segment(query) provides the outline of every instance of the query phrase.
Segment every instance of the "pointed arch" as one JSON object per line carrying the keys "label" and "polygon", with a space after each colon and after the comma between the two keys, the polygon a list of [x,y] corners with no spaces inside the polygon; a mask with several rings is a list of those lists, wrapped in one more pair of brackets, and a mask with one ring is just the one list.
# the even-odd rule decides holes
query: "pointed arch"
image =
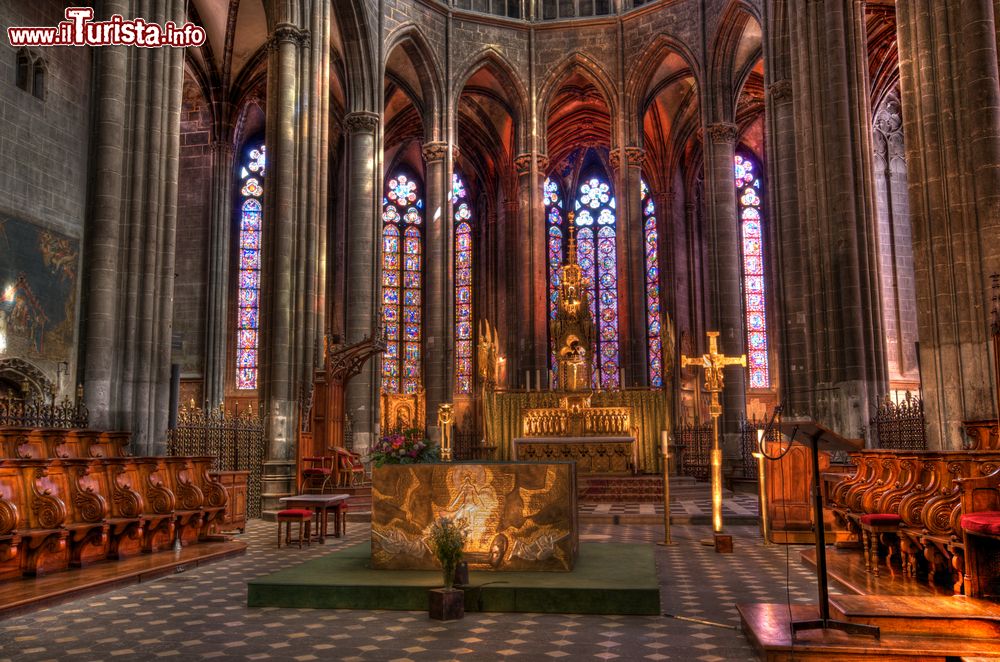
{"label": "pointed arch", "polygon": [[699,65],[699,61],[685,44],[668,35],[661,34],[656,37],[635,60],[640,64],[632,69],[626,83],[626,102],[630,110],[627,121],[626,138],[631,145],[642,146],[642,118],[648,105],[660,88],[660,81],[656,81],[656,75],[664,59],[675,54],[685,63],[693,78],[697,89],[703,89],[703,72]]}
{"label": "pointed arch", "polygon": [[343,51],[343,60],[347,65],[343,82],[347,97],[347,102],[351,112],[378,112],[378,91],[380,87],[375,60],[371,30],[364,6],[364,0],[336,0],[331,3],[335,27],[338,30]]}
{"label": "pointed arch", "polygon": [[[570,54],[549,72],[539,89],[537,112],[540,118],[546,116],[553,100],[566,80],[576,73],[595,85],[608,109],[611,119],[619,116],[617,89],[612,78],[604,68],[591,57],[581,52],[577,51]],[[547,122],[539,122],[540,144],[546,144],[548,131]],[[616,133],[612,131],[610,137],[610,146],[613,151],[617,145]]]}
{"label": "pointed arch", "polygon": [[389,66],[398,49],[401,49],[416,75],[419,88],[419,96],[416,100],[411,97],[418,90],[409,90],[411,100],[422,110],[425,140],[437,140],[441,134],[441,124],[443,120],[442,101],[445,97],[442,69],[434,52],[419,26],[413,23],[407,23],[394,30],[386,39],[385,60],[382,64],[383,77],[390,76]]}
{"label": "pointed arch", "polygon": [[451,116],[457,116],[461,94],[472,77],[482,69],[488,70],[505,88],[508,93],[506,101],[515,126],[516,136],[515,152],[520,153],[528,150],[527,119],[530,114],[528,108],[528,93],[522,82],[522,77],[518,75],[506,57],[493,45],[485,47],[471,57],[468,63],[454,79],[455,83],[453,98],[454,107],[450,109]]}
{"label": "pointed arch", "polygon": [[[734,121],[737,100],[744,83],[755,65],[762,58],[763,52],[761,19],[755,7],[744,0],[732,0],[722,16],[715,34],[707,73],[710,92],[707,96],[713,103],[707,110],[712,121]],[[756,25],[756,37],[751,34],[749,39],[755,39],[757,44],[744,45],[748,37],[747,29]]]}

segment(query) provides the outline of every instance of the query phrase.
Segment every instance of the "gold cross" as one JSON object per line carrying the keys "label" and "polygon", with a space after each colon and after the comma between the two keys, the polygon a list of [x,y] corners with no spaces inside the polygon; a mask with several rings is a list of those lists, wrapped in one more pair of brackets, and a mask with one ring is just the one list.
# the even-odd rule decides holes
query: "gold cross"
{"label": "gold cross", "polygon": [[719,332],[710,330],[707,334],[709,341],[709,352],[697,358],[682,356],[682,367],[695,366],[703,367],[705,371],[705,390],[713,395],[709,413],[714,417],[721,415],[721,407],[718,400],[718,394],[724,389],[724,379],[723,368],[730,365],[736,365],[747,366],[746,354],[736,357],[731,357],[718,353],[718,340]]}

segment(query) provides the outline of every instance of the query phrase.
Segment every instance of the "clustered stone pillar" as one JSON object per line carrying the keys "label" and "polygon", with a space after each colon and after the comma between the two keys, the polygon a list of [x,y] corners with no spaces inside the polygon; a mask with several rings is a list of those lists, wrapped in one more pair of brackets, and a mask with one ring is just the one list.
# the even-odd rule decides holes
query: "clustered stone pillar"
{"label": "clustered stone pillar", "polygon": [[[355,112],[345,116],[348,168],[346,257],[348,263],[345,307],[346,313],[346,343],[355,343],[371,335],[375,330],[380,309],[377,300],[380,290],[377,279],[380,273],[378,244],[380,233],[376,212],[381,191],[376,183],[375,158],[376,134],[379,121],[378,114],[367,112]],[[346,410],[352,422],[354,450],[363,452],[370,446],[371,436],[377,425],[376,420],[380,362],[372,359],[348,384],[346,395]]]}
{"label": "clustered stone pillar", "polygon": [[423,363],[427,427],[433,432],[437,431],[436,416],[439,405],[450,401],[449,357],[450,319],[448,312],[452,295],[448,285],[451,262],[450,237],[449,189],[445,182],[451,183],[446,168],[448,145],[444,142],[427,142],[421,151],[425,162],[426,200],[424,225],[426,286],[424,293],[424,359]]}
{"label": "clustered stone pillar", "polygon": [[268,191],[263,219],[263,247],[259,390],[268,441],[268,458],[264,468],[263,500],[265,511],[277,506],[277,499],[294,491],[296,480],[294,468],[298,425],[307,412],[317,359],[325,306],[318,282],[323,263],[319,258],[319,234],[325,225],[326,201],[322,185],[327,179],[327,133],[329,108],[324,86],[313,84],[328,70],[330,17],[327,3],[314,0],[298,7],[276,6],[276,22],[270,46],[266,140],[268,151]]}
{"label": "clustered stone pillar", "polygon": [[230,288],[229,271],[231,245],[233,166],[234,150],[230,141],[222,139],[214,142],[212,146],[212,191],[208,257],[209,261],[206,315],[206,332],[204,378],[204,406],[210,410],[223,403],[225,391],[227,358],[227,339],[231,332],[227,314]]}
{"label": "clustered stone pillar", "polygon": [[537,388],[537,376],[544,378],[548,374],[547,293],[547,278],[544,233],[544,214],[541,192],[547,159],[544,155],[521,154],[514,161],[518,179],[516,218],[516,255],[513,272],[516,285],[516,299],[512,308],[516,321],[511,331],[517,333],[518,345],[515,352],[520,357],[509,385],[514,386],[521,384],[525,373],[529,373],[532,388]]}
{"label": "clustered stone pillar", "polygon": [[[94,204],[87,226],[88,256],[85,282],[84,395],[93,427],[131,430],[133,453],[164,453],[169,397],[180,116],[183,78],[183,49],[102,48],[97,71],[98,122],[95,134],[95,176],[92,183]],[[183,22],[185,3],[181,0],[167,0],[152,7],[143,15],[152,23]],[[112,0],[104,4],[105,20],[114,14],[136,15],[134,2]],[[136,112],[126,113],[125,100]]]}
{"label": "clustered stone pillar", "polygon": [[[741,298],[742,288],[740,224],[737,206],[734,167],[737,127],[730,122],[711,123],[705,132],[705,176],[709,221],[709,272],[710,294],[707,302],[710,318],[710,330],[719,330],[719,351],[728,356],[739,356],[745,353],[745,331]],[[725,389],[722,394],[723,416],[720,422],[720,440],[725,456],[732,457],[739,453],[739,421],[746,413],[746,370],[731,370],[725,377]],[[707,340],[699,337],[695,346],[702,347]]]}
{"label": "clustered stone pillar", "polygon": [[626,382],[620,385],[648,386],[648,363],[645,272],[645,236],[641,189],[642,167],[645,157],[643,150],[637,147],[626,147],[624,151],[625,156],[620,179],[623,189],[615,193],[619,207],[618,230],[618,245],[625,249],[619,253],[625,258],[619,260],[619,300],[623,303],[626,314],[619,326],[621,361]]}
{"label": "clustered stone pillar", "polygon": [[[803,381],[788,371],[789,387],[801,388],[796,397],[805,411],[788,412],[809,414],[847,437],[859,437],[888,387],[887,381],[878,276],[870,111],[864,3],[857,0],[787,1],[789,23],[798,198],[798,247],[790,248],[791,237],[782,242],[782,259],[789,259],[796,251],[803,261],[801,278],[795,285],[786,279],[779,294],[789,300],[781,302],[785,317],[805,324],[805,341],[809,359]],[[794,290],[805,290],[805,300],[798,299]],[[801,343],[801,337],[793,334],[788,341]],[[794,268],[794,264],[782,264],[781,269]]]}
{"label": "clustered stone pillar", "polygon": [[997,33],[1000,5],[989,0],[954,2],[913,0],[897,5],[900,81],[909,182],[917,301],[921,377],[929,447],[937,449],[961,449],[961,421],[995,418],[988,340],[989,326],[989,275],[1000,270],[1000,128],[1000,92],[998,88]]}

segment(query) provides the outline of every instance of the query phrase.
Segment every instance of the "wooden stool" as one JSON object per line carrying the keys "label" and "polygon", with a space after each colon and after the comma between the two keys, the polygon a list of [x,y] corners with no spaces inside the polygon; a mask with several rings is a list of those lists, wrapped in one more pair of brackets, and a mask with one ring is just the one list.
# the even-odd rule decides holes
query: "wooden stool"
{"label": "wooden stool", "polygon": [[859,519],[859,524],[862,531],[866,567],[866,571],[872,573],[875,577],[879,576],[879,546],[880,538],[887,548],[886,567],[889,568],[892,560],[894,550],[899,554],[899,545],[898,532],[902,520],[899,515],[890,513],[863,514]]}
{"label": "wooden stool", "polygon": [[[310,544],[311,524],[313,515],[312,511],[303,509],[287,509],[278,512],[276,518],[278,525],[278,548],[281,547],[282,534],[281,527],[282,523],[285,522],[285,532],[284,536],[286,545],[290,545],[292,541],[290,535],[291,523],[298,522],[299,526],[297,542],[300,549],[304,540],[307,546]],[[304,528],[304,538],[303,535],[303,526]]]}

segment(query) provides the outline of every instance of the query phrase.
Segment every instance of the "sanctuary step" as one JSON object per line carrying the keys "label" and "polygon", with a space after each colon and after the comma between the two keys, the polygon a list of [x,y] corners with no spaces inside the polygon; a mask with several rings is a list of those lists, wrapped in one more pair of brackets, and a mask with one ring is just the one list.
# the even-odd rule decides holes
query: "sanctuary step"
{"label": "sanctuary step", "polygon": [[[578,479],[578,496],[580,501],[602,503],[661,503],[663,498],[663,476],[624,476],[580,475]],[[672,499],[700,498],[709,492],[708,483],[698,483],[694,478],[685,476],[672,476],[670,482]]]}
{"label": "sanctuary step", "polygon": [[[922,599],[935,596],[949,597],[955,594],[951,588],[926,581],[920,581],[906,577],[899,565],[894,565],[890,570],[883,566],[878,577],[866,571],[862,550],[844,549],[827,546],[827,560],[828,576],[846,587],[852,592],[863,595],[904,596],[918,597]],[[807,564],[814,567],[816,550],[812,547],[801,552],[801,558]]]}
{"label": "sanctuary step", "polygon": [[[902,601],[899,608],[914,625],[908,630],[897,629],[893,622],[882,633],[879,639],[869,636],[851,635],[835,630],[810,630],[800,632],[794,642],[791,636],[790,622],[817,618],[819,612],[815,606],[793,605],[790,612],[787,604],[737,604],[743,630],[761,659],[766,661],[851,660],[933,661],[945,662],[956,658],[973,659],[978,657],[992,659],[1000,655],[1000,640],[993,636],[979,638],[963,630],[954,630],[947,636],[924,633],[920,628],[928,629],[937,628],[941,623],[929,625],[921,623],[927,616],[917,616],[911,602]],[[863,622],[871,618],[871,609],[865,608],[851,612]],[[968,617],[959,610],[953,616],[969,624]],[[983,631],[981,621],[977,633]]]}
{"label": "sanctuary step", "polygon": [[945,637],[960,633],[964,637],[1000,641],[1000,604],[984,600],[959,596],[919,596],[840,595],[831,597],[830,602],[832,617],[839,620],[878,626],[883,634],[888,633],[912,634]]}

